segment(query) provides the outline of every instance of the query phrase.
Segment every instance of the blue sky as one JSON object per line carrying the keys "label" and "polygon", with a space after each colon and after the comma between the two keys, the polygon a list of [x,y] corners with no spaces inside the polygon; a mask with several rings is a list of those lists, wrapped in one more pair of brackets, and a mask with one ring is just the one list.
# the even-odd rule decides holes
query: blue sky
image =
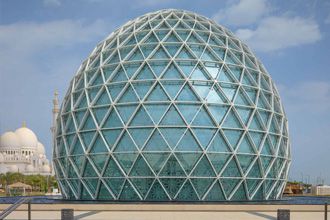
{"label": "blue sky", "polygon": [[66,92],[69,82],[82,61],[87,57],[97,43],[127,21],[148,12],[166,8],[178,8],[193,11],[211,18],[233,31],[241,39],[247,43],[266,67],[279,89],[289,121],[293,160],[290,175],[291,180],[309,179],[313,183],[322,179],[330,185],[330,74],[328,66],[330,62],[330,0],[304,0],[277,1],[255,0],[230,0],[226,1],[214,0],[193,1],[161,0],[123,0],[119,1],[101,0],[0,0],[0,133],[18,128],[24,120],[45,145],[49,158],[51,154],[51,136],[50,131],[53,90],[58,89],[61,99]]}

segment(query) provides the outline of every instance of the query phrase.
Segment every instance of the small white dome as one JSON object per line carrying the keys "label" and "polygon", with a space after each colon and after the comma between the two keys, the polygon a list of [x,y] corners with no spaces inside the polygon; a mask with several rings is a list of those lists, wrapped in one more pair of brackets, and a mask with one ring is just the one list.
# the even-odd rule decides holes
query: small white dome
{"label": "small white dome", "polygon": [[30,164],[26,166],[26,171],[29,172],[34,172],[34,168],[33,165]]}
{"label": "small white dome", "polygon": [[18,172],[18,167],[15,165],[10,165],[9,168],[9,172]]}
{"label": "small white dome", "polygon": [[16,133],[9,131],[11,132],[5,132],[2,136],[1,134],[0,141],[0,147],[3,148],[19,148],[21,146],[20,139]]}
{"label": "small white dome", "polygon": [[38,141],[36,136],[34,132],[31,130],[25,127],[18,128],[15,132],[19,138],[20,140],[21,146],[25,148],[32,148],[36,149],[37,147]]}
{"label": "small white dome", "polygon": [[39,142],[37,144],[37,150],[39,154],[40,156],[40,154],[43,155],[45,154],[45,149],[43,144]]}
{"label": "small white dome", "polygon": [[50,173],[51,170],[49,165],[45,164],[44,166],[43,164],[42,171],[46,173]]}

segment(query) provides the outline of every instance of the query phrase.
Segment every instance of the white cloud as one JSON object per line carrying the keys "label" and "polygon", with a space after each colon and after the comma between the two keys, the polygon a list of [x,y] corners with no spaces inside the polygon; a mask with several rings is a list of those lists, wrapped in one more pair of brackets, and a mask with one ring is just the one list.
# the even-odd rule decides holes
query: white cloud
{"label": "white cloud", "polygon": [[99,20],[89,24],[81,21],[67,20],[62,20],[58,21],[54,21],[42,23],[28,22],[20,22],[7,25],[0,25],[0,56],[12,57],[23,56],[23,55],[30,56],[36,52],[42,50],[64,46],[66,46],[89,41],[99,36],[104,36],[106,27],[105,23],[103,21]]}
{"label": "white cloud", "polygon": [[60,0],[43,0],[43,2],[44,6],[49,7],[57,7],[61,6],[61,4]]}
{"label": "white cloud", "polygon": [[313,81],[309,82],[304,82],[293,85],[287,86],[280,85],[279,89],[283,99],[286,104],[286,108],[293,114],[303,114],[307,116],[326,114],[330,111],[330,82],[324,81]]}
{"label": "white cloud", "polygon": [[316,42],[321,39],[321,34],[319,29],[319,25],[312,19],[307,19],[299,17],[291,17],[283,16],[281,17],[268,17],[263,20],[259,24],[256,29],[238,29],[236,33],[240,39],[247,42],[253,49],[260,51],[273,51],[295,46],[312,43]]}
{"label": "white cloud", "polygon": [[264,15],[268,13],[270,10],[270,8],[266,1],[267,0],[241,0],[235,4],[232,4],[228,7],[224,9],[219,10],[213,17],[213,19],[222,23],[229,25],[240,26],[245,25],[249,25],[254,23]]}

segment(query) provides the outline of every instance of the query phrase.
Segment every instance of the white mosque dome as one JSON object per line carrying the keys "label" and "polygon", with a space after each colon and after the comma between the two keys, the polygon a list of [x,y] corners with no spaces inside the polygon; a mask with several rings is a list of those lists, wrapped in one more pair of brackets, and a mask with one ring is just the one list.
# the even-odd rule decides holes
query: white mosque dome
{"label": "white mosque dome", "polygon": [[21,143],[21,146],[25,148],[37,148],[38,140],[34,132],[28,128],[24,127],[18,128],[15,132],[19,138]]}
{"label": "white mosque dome", "polygon": [[43,155],[45,154],[45,149],[43,144],[39,142],[37,144],[37,151],[39,154],[40,156],[40,154]]}
{"label": "white mosque dome", "polygon": [[15,165],[10,165],[9,168],[9,172],[18,172],[18,167]]}
{"label": "white mosque dome", "polygon": [[44,166],[43,164],[42,170],[43,172],[50,173],[51,171],[50,166],[46,164]]}
{"label": "white mosque dome", "polygon": [[11,132],[5,132],[2,136],[1,134],[0,143],[1,148],[19,148],[21,146],[20,139],[16,133],[9,131]]}
{"label": "white mosque dome", "polygon": [[34,168],[32,164],[30,164],[26,166],[26,171],[29,172],[34,172]]}

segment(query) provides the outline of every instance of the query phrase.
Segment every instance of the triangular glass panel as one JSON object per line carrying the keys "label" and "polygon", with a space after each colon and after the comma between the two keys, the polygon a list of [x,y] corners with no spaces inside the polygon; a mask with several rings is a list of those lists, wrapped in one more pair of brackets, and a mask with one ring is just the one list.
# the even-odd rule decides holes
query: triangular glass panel
{"label": "triangular glass panel", "polygon": [[120,129],[114,129],[110,130],[102,130],[103,137],[104,137],[111,151],[111,148],[112,150],[114,143],[115,145],[117,138],[118,140],[118,137],[122,130]]}
{"label": "triangular glass panel", "polygon": [[164,44],[164,46],[167,51],[171,56],[172,57],[174,57],[177,52],[179,49],[181,45],[179,44]]}
{"label": "triangular glass panel", "polygon": [[221,69],[219,74],[218,75],[217,80],[220,81],[232,83],[236,83],[236,81],[229,71],[227,69],[224,65]]}
{"label": "triangular glass panel", "polygon": [[166,163],[163,167],[159,175],[162,176],[167,176],[165,177],[172,176],[186,176],[184,172],[176,158],[172,155],[171,155],[169,159],[168,159]]}
{"label": "triangular glass panel", "polygon": [[250,197],[251,196],[255,190],[259,185],[262,180],[260,179],[247,179],[245,180]]}
{"label": "triangular glass panel", "polygon": [[138,46],[132,54],[131,52],[131,54],[128,59],[127,57],[125,60],[129,61],[144,60],[144,59],[143,55],[140,50]]}
{"label": "triangular glass panel", "polygon": [[236,111],[240,117],[242,121],[244,124],[245,125],[247,126],[247,124],[251,116],[251,114],[253,110],[249,108],[241,107],[237,107],[239,106],[235,107]]}
{"label": "triangular glass panel", "polygon": [[194,68],[196,64],[196,62],[192,61],[178,61],[176,62],[181,70],[185,75],[187,77],[188,77]]}
{"label": "triangular glass panel", "polygon": [[165,89],[167,93],[173,101],[176,96],[178,92],[181,88],[184,82],[185,81],[162,81],[162,85]]}
{"label": "triangular glass panel", "polygon": [[103,87],[97,86],[93,87],[88,88],[88,93],[87,91],[89,100],[90,103],[93,102],[94,99],[98,93],[101,89]]}
{"label": "triangular glass panel", "polygon": [[218,181],[216,181],[214,185],[213,185],[211,190],[209,192],[205,198],[206,201],[222,201],[226,200],[225,196]]}
{"label": "triangular glass panel", "polygon": [[256,149],[259,149],[260,144],[263,139],[264,133],[249,131],[249,134],[254,143],[256,147]]}
{"label": "triangular glass panel", "polygon": [[128,132],[126,131],[121,137],[114,151],[117,152],[133,152],[137,151],[137,149],[135,145]]}
{"label": "triangular glass panel", "polygon": [[120,177],[124,176],[124,175],[117,164],[111,156],[105,168],[105,170],[103,174],[103,177]]}
{"label": "triangular glass panel", "polygon": [[177,145],[177,143],[183,134],[186,129],[184,128],[159,128],[160,132],[164,135],[163,136],[169,145],[172,149]]}
{"label": "triangular glass panel", "polygon": [[220,59],[220,60],[224,60],[225,52],[226,50],[224,48],[218,47],[213,47],[215,46],[211,47],[212,49],[215,53]]}
{"label": "triangular glass panel", "polygon": [[157,201],[168,201],[169,199],[166,193],[158,181],[156,180],[149,192],[147,197],[146,200]]}
{"label": "triangular glass panel", "polygon": [[217,173],[218,174],[224,167],[224,166],[231,155],[230,154],[220,153],[208,153],[207,156],[209,159],[214,168]]}
{"label": "triangular glass panel", "polygon": [[176,59],[193,59],[195,58],[189,51],[186,47],[183,47],[179,53],[176,57]]}
{"label": "triangular glass panel", "polygon": [[221,178],[220,181],[223,188],[224,192],[227,196],[228,197],[230,196],[232,192],[241,181],[241,179],[227,178]]}
{"label": "triangular glass panel", "polygon": [[241,174],[239,168],[235,159],[235,157],[233,157],[226,166],[224,170],[221,175],[223,177],[241,177]]}
{"label": "triangular glass panel", "polygon": [[116,151],[113,155],[119,163],[120,167],[127,173],[128,173],[137,157],[138,154],[136,153],[116,153]]}
{"label": "triangular glass panel", "polygon": [[139,67],[140,67],[140,64],[138,63],[127,63],[123,65],[128,77],[131,78]]}
{"label": "triangular glass panel", "polygon": [[125,200],[134,201],[139,201],[140,199],[140,198],[134,189],[131,185],[127,179],[125,182],[125,186],[124,184],[123,189],[119,197],[119,199],[125,201]]}
{"label": "triangular glass panel", "polygon": [[159,77],[167,66],[168,65],[168,61],[164,62],[166,61],[149,61],[147,62],[153,71],[156,76]]}
{"label": "triangular glass panel", "polygon": [[199,200],[198,197],[189,180],[187,180],[179,192],[176,198],[177,200],[182,201],[195,201]]}
{"label": "triangular glass panel", "polygon": [[118,115],[115,110],[116,109],[112,109],[110,114],[109,114],[104,122],[102,127],[104,128],[108,128],[121,127],[123,126]]}
{"label": "triangular glass panel", "polygon": [[123,68],[120,66],[118,70],[113,74],[109,82],[112,83],[116,82],[127,81],[127,77],[125,72]]}
{"label": "triangular glass panel", "polygon": [[247,169],[249,168],[255,157],[254,155],[238,154],[236,156],[239,162],[239,164],[243,172],[243,174],[246,174]]}
{"label": "triangular glass panel", "polygon": [[161,178],[159,179],[162,184],[165,188],[169,195],[170,195],[171,199],[175,199],[174,198],[178,191],[181,187],[185,180],[185,178]]}
{"label": "triangular glass panel", "polygon": [[117,105],[116,109],[117,109],[121,118],[126,125],[128,121],[131,117],[136,108],[137,108],[138,104],[132,104],[126,105],[127,104],[123,105]]}
{"label": "triangular glass panel", "polygon": [[202,151],[202,149],[199,145],[197,141],[195,139],[190,130],[187,130],[185,134],[182,137],[180,141],[175,149],[177,151],[194,151],[194,152],[198,151]]}
{"label": "triangular glass panel", "polygon": [[247,153],[254,154],[255,152],[253,147],[247,135],[245,135],[238,147],[238,152],[241,153]]}
{"label": "triangular glass panel", "polygon": [[185,41],[190,33],[189,31],[183,30],[177,30],[176,33],[178,34],[182,41]]}
{"label": "triangular glass panel", "polygon": [[109,85],[108,88],[108,90],[110,94],[113,101],[116,100],[119,94],[123,89],[126,84],[127,83],[119,83],[117,84]]}
{"label": "triangular glass panel", "polygon": [[139,156],[133,166],[131,170],[129,175],[132,176],[144,176],[142,177],[149,176],[154,176],[154,175],[149,167],[145,161],[142,156]]}
{"label": "triangular glass panel", "polygon": [[209,188],[211,185],[215,180],[216,179],[206,178],[192,178],[191,181],[194,187],[201,198],[202,198],[205,193]]}
{"label": "triangular glass panel", "polygon": [[213,139],[209,145],[207,151],[210,152],[229,152],[230,150],[230,148],[224,138],[220,132],[217,132]]}
{"label": "triangular glass panel", "polygon": [[272,151],[272,147],[270,143],[270,140],[267,138],[266,138],[262,147],[261,154],[270,156],[273,155]]}
{"label": "triangular glass panel", "polygon": [[158,130],[159,129],[155,129],[155,130],[150,138],[146,144],[145,148],[142,150],[147,151],[170,151],[170,149],[167,145],[167,144]]}
{"label": "triangular glass panel", "polygon": [[96,137],[94,142],[91,147],[90,152],[91,153],[97,153],[108,152],[108,149],[105,144],[103,140],[101,135],[99,134],[98,133],[97,137]]}
{"label": "triangular glass panel", "polygon": [[225,115],[228,110],[229,107],[224,105],[213,105],[211,104],[207,106],[209,111],[210,111],[213,116],[213,117],[216,121],[218,124],[222,124],[221,123]]}
{"label": "triangular glass panel", "polygon": [[88,107],[87,104],[88,106],[87,102],[87,99],[85,93],[86,92],[82,92],[81,98],[79,99],[78,104],[77,106],[76,104],[76,108],[78,109]]}
{"label": "triangular glass panel", "polygon": [[250,106],[251,106],[251,103],[250,103],[248,98],[245,95],[242,89],[239,89],[239,91],[237,93],[234,103],[239,105]]}
{"label": "triangular glass panel", "polygon": [[139,192],[142,196],[144,198],[148,192],[150,188],[154,181],[154,178],[130,178],[130,180],[134,185]]}
{"label": "triangular glass panel", "polygon": [[139,70],[137,74],[136,72],[134,79],[137,80],[153,79],[155,79],[155,77],[150,68],[148,64],[145,64],[142,69]]}
{"label": "triangular glass panel", "polygon": [[158,43],[158,39],[157,38],[153,32],[151,32],[149,36],[148,36],[144,42],[145,43]]}
{"label": "triangular glass panel", "polygon": [[107,160],[108,156],[107,154],[90,154],[90,156],[89,156],[100,173],[102,172],[103,168],[104,167]]}
{"label": "triangular glass panel", "polygon": [[83,172],[82,177],[98,177],[98,176],[97,172],[98,173],[93,167],[89,161],[90,160],[86,160],[85,167]]}
{"label": "triangular glass panel", "polygon": [[165,41],[166,42],[172,42],[176,43],[180,42],[180,39],[176,36],[174,32],[173,32],[169,34]]}
{"label": "triangular glass panel", "polygon": [[86,156],[84,155],[80,156],[73,156],[71,157],[72,161],[77,169],[80,175],[81,171],[82,172],[86,158]]}
{"label": "triangular glass panel", "polygon": [[163,75],[162,76],[163,79],[183,79],[183,76],[182,75],[174,64],[172,63],[167,69]]}
{"label": "triangular glass panel", "polygon": [[262,177],[262,173],[258,160],[256,160],[250,170],[248,174],[247,173],[247,177],[252,178],[260,178]]}
{"label": "triangular glass panel", "polygon": [[121,97],[118,102],[119,103],[135,102],[139,102],[138,98],[132,87],[133,86],[129,86]]}
{"label": "triangular glass panel", "polygon": [[94,106],[105,105],[109,104],[111,103],[110,99],[106,90],[104,89],[101,93],[96,99],[95,104],[94,102]]}
{"label": "triangular glass panel", "polygon": [[161,169],[166,161],[170,154],[170,153],[163,152],[161,153],[156,153],[143,152],[143,155],[146,159],[148,163],[151,167],[155,174],[158,174]]}
{"label": "triangular glass panel", "polygon": [[222,90],[226,96],[228,100],[233,101],[233,99],[237,89],[237,86],[236,85],[221,83],[220,85]]}
{"label": "triangular glass panel", "polygon": [[264,130],[264,128],[263,128],[259,118],[258,115],[258,114],[259,113],[255,112],[254,116],[253,116],[249,126],[249,129],[256,130],[261,131],[259,130]]}
{"label": "triangular glass panel", "polygon": [[83,154],[84,154],[84,148],[81,144],[81,143],[79,139],[76,139],[75,144],[73,144],[70,151],[72,155]]}
{"label": "triangular glass panel", "polygon": [[[76,117],[74,117],[78,128],[79,127],[81,126],[81,123],[85,115],[86,111],[82,110],[74,112],[74,115]],[[67,119],[68,121],[70,120],[68,119]],[[69,122],[66,123],[69,124]]]}
{"label": "triangular glass panel", "polygon": [[221,65],[217,63],[209,62],[205,62],[204,65],[207,71],[212,77],[214,79],[216,79],[220,69],[221,69]]}
{"label": "triangular glass panel", "polygon": [[241,184],[231,198],[231,201],[246,201],[247,199],[246,191],[244,186],[245,185]]}
{"label": "triangular glass panel", "polygon": [[120,60],[119,55],[117,50],[112,54],[111,58],[110,58],[104,63],[107,64],[111,64],[118,63]]}
{"label": "triangular glass panel", "polygon": [[183,168],[187,174],[189,174],[196,163],[201,156],[203,154],[199,153],[191,153],[183,152],[185,153],[176,152],[175,154]]}
{"label": "triangular glass panel", "polygon": [[164,47],[160,46],[151,58],[152,59],[165,59],[169,58],[167,54],[163,48]]}
{"label": "triangular glass panel", "polygon": [[187,42],[194,43],[205,43],[203,42],[198,38],[194,32],[192,32],[188,40],[187,41]]}
{"label": "triangular glass panel", "polygon": [[214,61],[217,62],[218,60],[211,52],[208,48],[207,46],[206,49],[205,49],[203,54],[201,58],[201,59],[210,61]]}
{"label": "triangular glass panel", "polygon": [[244,90],[249,97],[252,102],[255,103],[256,103],[257,91],[258,90],[248,87],[244,87],[243,85]]}
{"label": "triangular glass panel", "polygon": [[123,186],[125,179],[123,178],[104,178],[105,181],[113,193],[117,196],[119,195],[119,193],[121,190]]}
{"label": "triangular glass panel", "polygon": [[250,86],[256,86],[256,83],[252,80],[250,75],[247,70],[245,70],[242,78],[242,82],[241,80],[242,84],[244,84]]}
{"label": "triangular glass panel", "polygon": [[190,124],[192,120],[196,114],[199,109],[200,109],[200,105],[196,104],[179,104],[178,102],[177,106],[180,112],[183,116],[188,124]]}
{"label": "triangular glass panel", "polygon": [[206,149],[210,142],[216,130],[216,129],[199,128],[193,128],[193,131],[197,138],[201,144],[204,150],[205,149]]}
{"label": "triangular glass panel", "polygon": [[265,156],[260,156],[260,159],[261,163],[264,173],[266,173],[267,169],[268,171],[269,166],[271,163],[273,159],[273,157]]}
{"label": "triangular glass panel", "polygon": [[137,112],[134,117],[131,121],[130,126],[148,126],[154,125],[153,121],[151,119],[148,115],[146,111],[142,105]]}
{"label": "triangular glass panel", "polygon": [[140,149],[142,148],[153,129],[154,128],[130,128],[129,131],[134,141]]}
{"label": "triangular glass panel", "polygon": [[169,99],[163,89],[161,85],[159,83],[154,87],[153,86],[152,90],[148,96],[146,101],[169,101]]}
{"label": "triangular glass panel", "polygon": [[146,104],[144,105],[146,109],[150,115],[155,124],[159,124],[158,123],[168,107],[168,104],[160,104],[156,103],[158,104]]}
{"label": "triangular glass panel", "polygon": [[132,84],[134,88],[140,99],[141,100],[143,100],[145,96],[153,84],[153,82],[149,81],[145,82],[133,82]]}
{"label": "triangular glass panel", "polygon": [[181,125],[185,126],[185,124],[181,117],[178,113],[177,109],[172,105],[167,112],[161,121],[160,125],[177,125],[175,126]]}
{"label": "triangular glass panel", "polygon": [[187,82],[180,92],[177,98],[176,99],[176,100],[181,101],[199,101],[197,97],[190,87],[188,83]]}
{"label": "triangular glass panel", "polygon": [[88,132],[80,132],[79,134],[82,140],[85,147],[85,149],[89,149],[88,148],[92,141],[95,134],[95,131],[90,131]]}
{"label": "triangular glass panel", "polygon": [[92,116],[90,112],[88,110],[86,114],[85,120],[82,127],[81,126],[81,130],[87,130],[96,129],[96,128],[93,117]]}
{"label": "triangular glass panel", "polygon": [[93,197],[96,193],[96,190],[98,185],[99,179],[97,178],[85,178],[87,179],[83,179],[83,180],[86,184],[89,190],[93,195]]}
{"label": "triangular glass panel", "polygon": [[203,126],[215,126],[215,125],[210,116],[209,115],[209,114],[203,106],[197,114],[192,123],[192,125]]}
{"label": "triangular glass panel", "polygon": [[222,125],[222,127],[233,128],[242,128],[242,126],[238,118],[234,112],[233,108],[232,108],[227,115],[225,120],[224,121]]}
{"label": "triangular glass panel", "polygon": [[109,191],[106,187],[105,184],[104,184],[101,182],[97,198],[97,200],[112,200],[114,199],[112,195],[111,195]]}
{"label": "triangular glass panel", "polygon": [[207,177],[214,176],[216,175],[213,170],[213,169],[208,160],[206,156],[205,156],[201,158],[198,163],[195,167],[191,175],[194,176],[200,176]]}
{"label": "triangular glass panel", "polygon": [[191,75],[190,78],[194,80],[210,80],[210,79],[206,71],[199,65],[197,65],[197,66]]}
{"label": "triangular glass panel", "polygon": [[191,44],[189,44],[189,47],[193,52],[196,58],[198,59],[202,56],[205,46],[201,45]]}
{"label": "triangular glass panel", "polygon": [[155,32],[159,40],[162,41],[168,33],[170,31],[166,30],[156,30]]}

